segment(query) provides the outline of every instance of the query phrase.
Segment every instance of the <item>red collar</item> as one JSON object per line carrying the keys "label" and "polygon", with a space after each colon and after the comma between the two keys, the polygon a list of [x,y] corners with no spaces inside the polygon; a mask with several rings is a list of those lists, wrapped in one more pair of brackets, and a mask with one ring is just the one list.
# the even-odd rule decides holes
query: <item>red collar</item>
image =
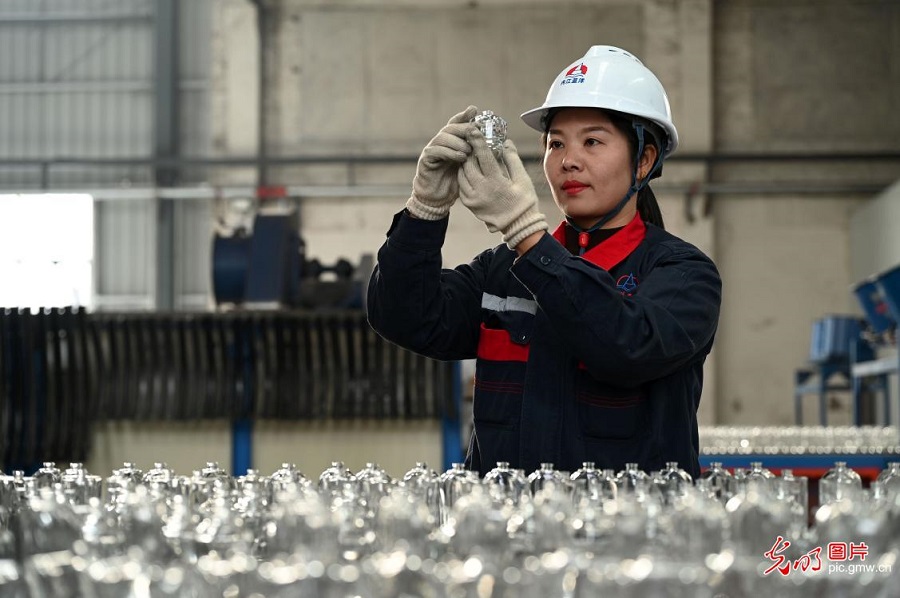
{"label": "red collar", "polygon": [[[582,258],[608,271],[617,265],[636,249],[646,236],[646,226],[638,213],[627,225],[607,239],[583,254]],[[565,230],[566,222],[564,221],[557,227],[553,233],[554,238],[565,246]]]}

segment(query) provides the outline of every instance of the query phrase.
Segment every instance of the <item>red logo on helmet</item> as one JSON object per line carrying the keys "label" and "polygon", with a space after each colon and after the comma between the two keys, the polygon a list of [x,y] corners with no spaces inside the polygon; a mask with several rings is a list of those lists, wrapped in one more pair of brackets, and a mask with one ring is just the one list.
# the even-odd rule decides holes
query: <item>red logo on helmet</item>
{"label": "red logo on helmet", "polygon": [[570,77],[577,74],[586,75],[588,68],[584,63],[580,63],[580,64],[573,67],[567,71],[566,76]]}
{"label": "red logo on helmet", "polygon": [[565,85],[581,83],[585,83],[585,76],[588,70],[587,66],[583,63],[580,63],[567,71],[560,84],[564,86]]}

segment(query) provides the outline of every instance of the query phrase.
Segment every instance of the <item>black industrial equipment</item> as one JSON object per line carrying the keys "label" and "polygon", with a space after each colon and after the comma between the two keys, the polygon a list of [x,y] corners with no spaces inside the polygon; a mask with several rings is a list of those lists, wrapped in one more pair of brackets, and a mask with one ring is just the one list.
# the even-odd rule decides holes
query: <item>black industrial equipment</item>
{"label": "black industrial equipment", "polygon": [[454,363],[428,359],[387,342],[371,329],[362,310],[238,310],[221,313],[87,313],[82,309],[37,310],[8,309],[0,311],[0,470],[32,470],[43,461],[84,461],[89,454],[92,422],[112,420],[367,420],[374,419],[410,420],[459,418],[454,393]]}
{"label": "black industrial equipment", "polygon": [[257,214],[251,232],[239,227],[231,236],[215,235],[213,249],[213,286],[216,302],[220,304],[282,306],[291,306],[297,304],[302,255],[302,244],[299,237],[296,212],[271,214]]}
{"label": "black industrial equipment", "polygon": [[374,265],[371,256],[363,255],[355,268],[347,259],[343,258],[328,266],[316,259],[306,260],[305,245],[298,233],[299,222],[295,211],[281,213],[256,215],[251,231],[240,227],[228,235],[215,234],[213,244],[213,287],[216,304],[249,307],[285,308],[296,307],[308,309],[326,308],[361,309],[363,305],[363,288]]}

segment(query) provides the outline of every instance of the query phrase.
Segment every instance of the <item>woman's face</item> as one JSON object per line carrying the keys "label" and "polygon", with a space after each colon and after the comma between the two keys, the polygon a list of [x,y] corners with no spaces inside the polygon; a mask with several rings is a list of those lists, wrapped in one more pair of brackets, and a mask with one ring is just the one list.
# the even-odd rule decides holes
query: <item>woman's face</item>
{"label": "woman's face", "polygon": [[[618,129],[604,111],[591,108],[567,108],[559,111],[553,118],[548,131],[543,164],[545,174],[556,202],[562,212],[581,228],[590,228],[621,201],[631,185],[633,159],[626,135]],[[626,205],[604,228],[625,226],[635,216],[637,196],[633,196]],[[648,155],[646,151],[640,164],[642,171]]]}

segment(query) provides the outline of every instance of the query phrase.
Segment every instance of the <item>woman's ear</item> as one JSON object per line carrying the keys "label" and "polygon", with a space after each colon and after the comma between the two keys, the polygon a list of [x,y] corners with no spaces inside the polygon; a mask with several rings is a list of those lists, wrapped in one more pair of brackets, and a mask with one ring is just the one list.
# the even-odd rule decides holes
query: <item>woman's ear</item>
{"label": "woman's ear", "polygon": [[655,145],[646,144],[638,166],[638,174],[637,179],[642,180],[647,177],[655,162],[658,155],[658,151]]}

